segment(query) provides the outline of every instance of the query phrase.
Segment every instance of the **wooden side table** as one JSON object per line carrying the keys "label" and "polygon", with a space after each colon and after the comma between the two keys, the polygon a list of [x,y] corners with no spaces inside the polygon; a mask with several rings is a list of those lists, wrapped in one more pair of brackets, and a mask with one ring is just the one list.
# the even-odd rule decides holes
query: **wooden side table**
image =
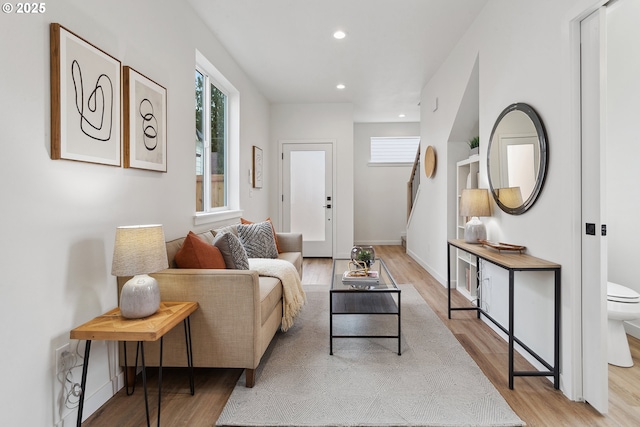
{"label": "wooden side table", "polygon": [[[191,395],[194,395],[193,362],[190,323],[190,315],[198,309],[198,302],[162,302],[158,311],[152,315],[142,319],[127,319],[122,316],[118,307],[70,331],[70,339],[86,340],[81,385],[81,392],[78,411],[77,426],[81,426],[87,373],[91,344],[92,340],[124,341],[125,349],[127,340],[137,342],[141,351],[142,373],[146,412],[147,425],[150,426],[146,379],[146,369],[144,357],[144,341],[152,342],[160,339],[160,354],[158,380],[158,418],[157,425],[160,426],[163,336],[182,321],[185,329],[186,349],[189,370]],[[125,358],[125,375],[127,370]]]}

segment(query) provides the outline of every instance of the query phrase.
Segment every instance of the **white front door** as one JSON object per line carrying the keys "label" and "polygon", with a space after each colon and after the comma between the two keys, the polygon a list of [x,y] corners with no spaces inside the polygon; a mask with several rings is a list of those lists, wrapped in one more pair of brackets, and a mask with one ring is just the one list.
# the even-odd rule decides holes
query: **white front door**
{"label": "white front door", "polygon": [[606,91],[604,75],[606,71],[605,48],[606,8],[602,7],[581,22],[581,100],[582,200],[582,314],[583,395],[586,401],[601,413],[608,413],[607,317],[606,294],[607,272],[607,242],[603,228],[606,213],[605,174],[605,95]]}
{"label": "white front door", "polygon": [[335,207],[333,197],[333,147],[331,143],[282,143],[282,207],[283,231],[300,232],[303,236],[303,257],[333,257],[333,211]]}

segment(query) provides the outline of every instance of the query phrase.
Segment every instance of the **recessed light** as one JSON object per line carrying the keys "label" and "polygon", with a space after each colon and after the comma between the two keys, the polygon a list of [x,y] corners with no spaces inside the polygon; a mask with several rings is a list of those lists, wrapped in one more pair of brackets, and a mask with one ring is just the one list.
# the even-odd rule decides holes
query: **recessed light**
{"label": "recessed light", "polygon": [[398,116],[399,118],[403,118],[407,116],[404,114],[399,114]]}
{"label": "recessed light", "polygon": [[342,90],[346,88],[347,87],[343,84],[338,84],[336,87],[337,89]]}
{"label": "recessed light", "polygon": [[334,38],[340,40],[345,38],[346,37],[346,33],[344,31],[340,30],[337,31],[333,33],[333,35]]}

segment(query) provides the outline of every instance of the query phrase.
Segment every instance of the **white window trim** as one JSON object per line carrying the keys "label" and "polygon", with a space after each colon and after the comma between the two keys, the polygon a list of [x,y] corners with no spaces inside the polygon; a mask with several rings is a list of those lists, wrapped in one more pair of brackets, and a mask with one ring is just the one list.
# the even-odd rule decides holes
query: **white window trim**
{"label": "white window trim", "polygon": [[209,61],[196,49],[196,69],[207,74],[211,82],[227,96],[228,127],[227,132],[227,178],[228,182],[227,193],[227,206],[208,210],[203,212],[196,212],[194,216],[194,225],[199,225],[232,219],[240,218],[242,212],[240,208],[240,141],[239,137],[240,115],[240,97],[239,92],[227,78]]}
{"label": "white window trim", "polygon": [[204,212],[196,214],[194,218],[194,226],[202,225],[224,221],[240,222],[239,221],[243,214],[243,210],[234,210],[228,209],[223,211],[209,212]]}

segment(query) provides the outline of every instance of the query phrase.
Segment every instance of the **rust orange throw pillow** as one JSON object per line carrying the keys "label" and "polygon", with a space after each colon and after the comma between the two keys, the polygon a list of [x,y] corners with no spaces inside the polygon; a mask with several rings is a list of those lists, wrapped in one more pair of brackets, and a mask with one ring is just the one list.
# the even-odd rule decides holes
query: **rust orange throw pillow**
{"label": "rust orange throw pillow", "polygon": [[[265,221],[268,221],[271,225],[272,230],[276,246],[278,253],[282,253],[282,251],[280,247],[275,229],[271,220],[269,216]],[[254,222],[242,218],[240,219],[242,224],[253,224]]]}
{"label": "rust orange throw pillow", "polygon": [[200,239],[197,235],[190,231],[185,239],[183,244],[176,254],[175,259],[176,263],[179,268],[212,269],[225,269],[226,265],[221,253],[218,248]]}

